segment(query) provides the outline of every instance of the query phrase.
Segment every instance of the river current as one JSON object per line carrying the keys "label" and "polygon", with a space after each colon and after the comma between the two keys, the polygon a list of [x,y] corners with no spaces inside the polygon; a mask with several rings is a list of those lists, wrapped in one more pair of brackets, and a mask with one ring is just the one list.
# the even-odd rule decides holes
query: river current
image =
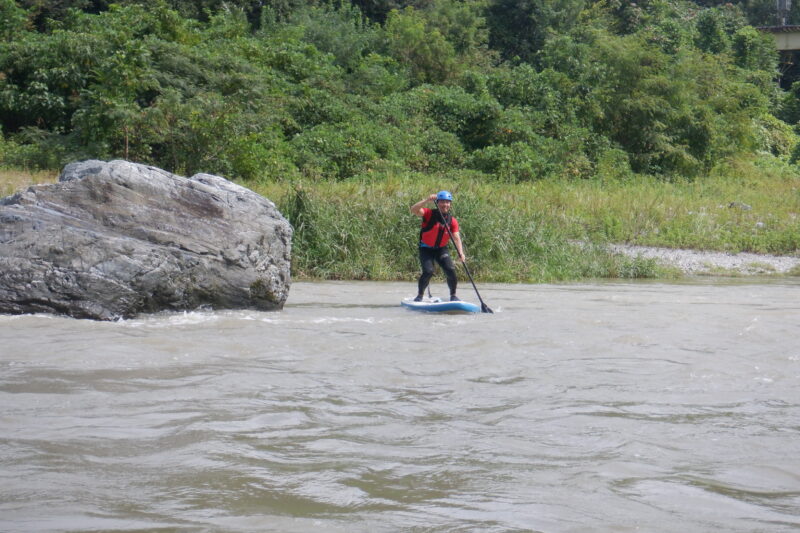
{"label": "river current", "polygon": [[[741,279],[674,282],[608,282],[553,285],[487,285],[478,287],[494,314],[432,316],[399,307],[399,301],[414,293],[414,283],[335,282],[294,284],[283,312],[197,310],[103,323],[42,315],[0,316],[0,525],[3,532],[152,531],[253,532],[673,532],[790,532],[800,528],[800,281]],[[472,286],[462,281],[459,295],[477,303]],[[436,284],[433,295],[444,295],[444,285]]]}

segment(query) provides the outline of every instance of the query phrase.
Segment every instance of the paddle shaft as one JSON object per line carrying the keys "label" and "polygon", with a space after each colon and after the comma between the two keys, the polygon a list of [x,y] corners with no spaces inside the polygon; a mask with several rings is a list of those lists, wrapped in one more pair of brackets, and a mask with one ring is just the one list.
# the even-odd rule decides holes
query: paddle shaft
{"label": "paddle shaft", "polygon": [[[480,295],[466,262],[466,260],[462,260],[462,263],[470,281],[472,285],[481,304],[481,308],[482,312],[487,313],[493,313],[493,311],[485,304]],[[451,241],[455,241],[452,233],[449,227],[449,224],[445,223],[444,226],[449,236]],[[439,209],[438,200],[434,200],[437,210]]]}

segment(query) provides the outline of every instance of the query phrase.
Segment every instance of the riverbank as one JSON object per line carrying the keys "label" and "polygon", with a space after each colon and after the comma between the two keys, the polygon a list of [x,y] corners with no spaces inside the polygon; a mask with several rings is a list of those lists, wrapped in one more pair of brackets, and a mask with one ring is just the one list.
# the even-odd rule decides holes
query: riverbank
{"label": "riverbank", "polygon": [[788,256],[779,256],[768,254],[740,253],[733,254],[720,252],[640,246],[613,244],[609,246],[612,251],[629,257],[651,259],[667,267],[676,269],[685,275],[732,275],[737,276],[778,274],[800,276],[800,257]]}
{"label": "riverbank", "polygon": [[[620,181],[587,180],[504,183],[473,180],[463,176],[400,176],[373,182],[255,183],[256,190],[277,202],[282,212],[297,224],[298,277],[352,279],[403,279],[415,276],[418,267],[413,249],[415,222],[406,207],[441,187],[455,194],[453,209],[460,222],[471,270],[480,281],[537,283],[593,278],[669,278],[700,275],[800,275],[800,177],[795,166],[756,160],[736,164],[693,182],[665,182],[642,176]],[[343,264],[356,268],[342,273]]]}
{"label": "riverbank", "polygon": [[[292,277],[296,280],[414,280],[419,273],[415,247],[419,223],[408,211],[408,206],[438,189],[449,189],[455,196],[454,211],[460,222],[470,268],[477,282],[540,283],[602,278],[664,278],[703,275],[800,275],[800,175],[796,166],[774,160],[743,161],[693,182],[664,182],[643,175],[620,181],[587,180],[504,183],[460,175],[399,174],[368,180],[324,181],[242,181],[238,182],[273,201],[295,229],[292,258]],[[0,185],[6,195],[33,183],[54,182],[56,173],[25,174],[21,171],[0,171]]]}

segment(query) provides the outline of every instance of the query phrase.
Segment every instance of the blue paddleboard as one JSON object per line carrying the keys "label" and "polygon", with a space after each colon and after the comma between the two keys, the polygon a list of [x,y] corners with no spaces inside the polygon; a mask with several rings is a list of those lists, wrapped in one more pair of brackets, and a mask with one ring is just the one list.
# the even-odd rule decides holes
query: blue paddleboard
{"label": "blue paddleboard", "polygon": [[477,313],[481,311],[480,307],[472,303],[463,301],[443,301],[437,298],[431,299],[425,299],[420,302],[416,302],[409,298],[401,301],[401,305],[412,310],[427,312],[456,313]]}

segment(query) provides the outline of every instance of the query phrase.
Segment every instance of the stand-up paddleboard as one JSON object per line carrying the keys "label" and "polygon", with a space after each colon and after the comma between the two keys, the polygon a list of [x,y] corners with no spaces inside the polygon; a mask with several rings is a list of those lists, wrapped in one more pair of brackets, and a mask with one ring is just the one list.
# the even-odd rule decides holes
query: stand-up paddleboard
{"label": "stand-up paddleboard", "polygon": [[454,313],[478,313],[481,311],[480,307],[472,303],[463,301],[443,301],[439,298],[427,299],[423,299],[423,301],[417,302],[412,299],[408,298],[401,301],[401,305],[412,310],[427,312]]}

